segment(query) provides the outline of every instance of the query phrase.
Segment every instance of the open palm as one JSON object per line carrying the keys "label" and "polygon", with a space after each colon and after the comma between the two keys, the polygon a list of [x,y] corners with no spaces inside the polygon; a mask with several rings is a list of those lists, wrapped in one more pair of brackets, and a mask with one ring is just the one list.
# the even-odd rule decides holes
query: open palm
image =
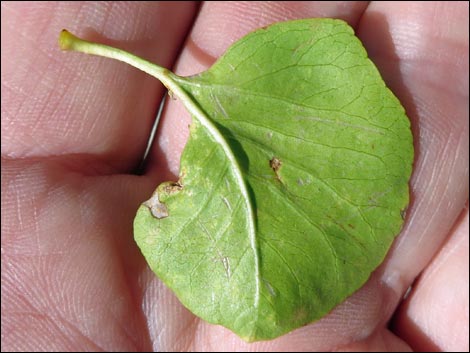
{"label": "open palm", "polygon": [[[344,350],[468,350],[468,81],[468,3],[395,3],[329,2],[207,3],[199,7],[193,3],[2,3],[2,106],[2,214],[1,337],[3,350]],[[139,204],[150,196],[156,185],[177,175],[179,156],[187,137],[190,118],[178,102],[169,101],[143,177],[132,174],[140,163],[163,92],[160,82],[126,65],[106,59],[59,52],[56,41],[60,30],[65,27],[84,37],[98,41],[103,40],[188,76],[206,69],[232,43],[253,29],[282,20],[320,16],[345,19],[353,26],[391,89],[402,101],[412,122],[416,153],[411,202],[405,226],[384,264],[375,272],[367,284],[324,319],[272,341],[247,344],[224,328],[204,323],[188,312],[149,270],[132,237],[132,222]],[[401,302],[406,289],[414,283],[405,302]]]}

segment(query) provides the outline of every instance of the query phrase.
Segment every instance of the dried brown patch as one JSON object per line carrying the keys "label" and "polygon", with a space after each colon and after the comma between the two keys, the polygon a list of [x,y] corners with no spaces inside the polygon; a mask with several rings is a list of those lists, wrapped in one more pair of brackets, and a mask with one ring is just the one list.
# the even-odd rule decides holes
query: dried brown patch
{"label": "dried brown patch", "polygon": [[282,163],[280,159],[276,157],[273,157],[270,161],[270,166],[277,175],[277,171],[278,172],[282,165]]}

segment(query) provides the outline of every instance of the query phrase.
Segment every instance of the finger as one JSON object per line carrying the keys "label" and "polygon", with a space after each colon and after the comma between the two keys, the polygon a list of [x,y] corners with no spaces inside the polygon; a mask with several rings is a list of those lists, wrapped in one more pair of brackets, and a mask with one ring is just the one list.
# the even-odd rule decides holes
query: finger
{"label": "finger", "polygon": [[415,351],[440,351],[457,352],[469,350],[469,289],[468,285],[469,271],[469,214],[467,209],[462,215],[453,229],[446,243],[422,274],[405,301],[400,308],[394,320],[394,330],[410,344]]}
{"label": "finger", "polygon": [[[202,8],[197,20],[197,25],[193,27],[176,67],[176,73],[182,76],[189,76],[200,72],[210,67],[217,58],[222,55],[228,47],[243,36],[256,29],[274,22],[311,17],[334,17],[343,19],[355,26],[368,2],[319,2],[313,3],[298,1],[289,2],[218,2],[205,4]],[[166,108],[159,129],[157,140],[149,166],[149,173],[158,174],[161,169],[169,169],[172,173],[173,177],[178,174],[180,156],[188,136],[188,128],[191,118],[179,101],[170,101]]]}
{"label": "finger", "polygon": [[415,2],[389,3],[377,2],[371,4],[362,17],[357,33],[363,41],[372,59],[378,66],[385,80],[404,105],[412,124],[415,141],[415,154],[414,171],[411,181],[411,204],[408,210],[407,222],[390,255],[383,274],[383,282],[396,293],[394,301],[398,302],[404,292],[430,260],[442,243],[465,204],[468,192],[468,3],[431,3]]}
{"label": "finger", "polygon": [[77,53],[63,53],[58,49],[57,38],[62,28],[66,27],[72,31],[87,38],[106,42],[135,53],[164,66],[171,67],[180,45],[195,13],[195,5],[191,3],[179,3],[119,2],[115,3],[87,2],[58,3],[54,2],[26,3],[2,2],[2,105],[2,156],[17,158],[73,154],[87,154],[92,155],[118,168],[128,170],[136,165],[145,147],[163,89],[158,81],[139,71],[108,59],[87,56]]}
{"label": "finger", "polygon": [[127,175],[86,176],[73,171],[58,158],[38,159],[2,160],[1,236],[2,248],[1,257],[2,269],[1,273],[2,349],[21,351],[41,350],[72,351],[98,350],[111,351],[149,350],[151,346],[141,308],[141,289],[138,282],[140,274],[146,266],[132,236],[132,220],[139,203],[149,191],[145,178]]}
{"label": "finger", "polygon": [[405,343],[392,333],[388,330],[384,329],[385,330],[380,330],[372,335],[365,340],[355,342],[344,347],[340,347],[337,351],[342,352],[412,352],[411,348]]}

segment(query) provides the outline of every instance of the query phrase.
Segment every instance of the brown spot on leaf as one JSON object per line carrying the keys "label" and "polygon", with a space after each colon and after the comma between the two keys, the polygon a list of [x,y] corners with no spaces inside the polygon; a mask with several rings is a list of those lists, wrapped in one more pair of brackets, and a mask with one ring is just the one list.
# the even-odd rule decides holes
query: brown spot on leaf
{"label": "brown spot on leaf", "polygon": [[297,309],[294,314],[293,318],[295,322],[303,322],[308,315],[310,313],[305,308],[301,307],[302,308]]}
{"label": "brown spot on leaf", "polygon": [[166,182],[161,184],[153,194],[151,198],[143,203],[143,205],[147,206],[150,210],[152,214],[155,218],[160,219],[168,217],[169,213],[165,203],[160,200],[160,196],[164,201],[167,196],[175,193],[180,191],[184,186],[179,182]]}
{"label": "brown spot on leaf", "polygon": [[158,191],[156,191],[149,200],[146,201],[142,204],[149,208],[152,214],[155,218],[160,219],[168,217],[169,215],[166,205],[160,202],[159,197]]}
{"label": "brown spot on leaf", "polygon": [[273,157],[270,161],[270,166],[277,175],[277,171],[278,172],[282,165],[282,163],[280,159],[276,157]]}
{"label": "brown spot on leaf", "polygon": [[177,192],[181,190],[183,186],[178,182],[173,182],[175,183],[169,183],[164,186],[164,192],[168,194],[172,194]]}
{"label": "brown spot on leaf", "polygon": [[274,172],[276,176],[276,178],[279,182],[283,183],[280,176],[278,172],[282,166],[282,163],[280,159],[276,157],[273,157],[269,162],[269,164],[271,168]]}
{"label": "brown spot on leaf", "polygon": [[402,220],[405,220],[407,212],[408,207],[406,207],[400,211],[400,213]]}

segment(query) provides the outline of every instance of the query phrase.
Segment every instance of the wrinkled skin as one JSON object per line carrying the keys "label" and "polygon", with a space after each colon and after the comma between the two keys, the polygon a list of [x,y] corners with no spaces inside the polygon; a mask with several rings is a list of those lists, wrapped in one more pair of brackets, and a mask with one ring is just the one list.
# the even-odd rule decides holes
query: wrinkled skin
{"label": "wrinkled skin", "polygon": [[[469,303],[468,196],[468,3],[340,3],[206,3],[199,7],[191,3],[2,3],[1,42],[2,87],[1,104],[2,161],[1,236],[1,350],[193,350],[216,351],[249,350],[468,350]],[[277,21],[318,16],[343,18],[353,26],[389,86],[404,104],[412,123],[416,152],[414,173],[411,181],[412,197],[404,228],[383,265],[376,270],[367,284],[324,319],[272,341],[247,344],[226,329],[202,322],[187,311],[149,270],[132,237],[132,222],[138,205],[149,197],[158,182],[176,177],[179,157],[188,134],[189,117],[177,100],[168,103],[144,176],[135,175],[164,89],[158,81],[124,64],[83,54],[59,52],[56,38],[64,27],[84,37],[118,46],[188,76],[207,68],[232,43],[255,28]],[[402,299],[411,284],[409,295]]]}

